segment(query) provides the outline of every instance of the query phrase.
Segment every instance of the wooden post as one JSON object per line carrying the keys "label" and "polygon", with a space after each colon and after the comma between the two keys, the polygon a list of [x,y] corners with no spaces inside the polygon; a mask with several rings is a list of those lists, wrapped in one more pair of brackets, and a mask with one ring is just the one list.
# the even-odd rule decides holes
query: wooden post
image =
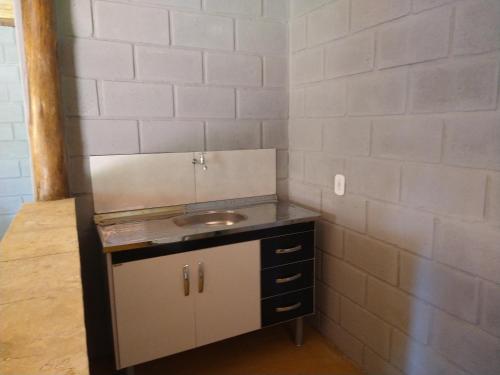
{"label": "wooden post", "polygon": [[62,199],[68,197],[68,186],[65,163],[63,127],[60,114],[59,89],[59,80],[57,64],[56,47],[57,38],[54,23],[54,17],[53,0],[21,0],[22,19],[29,99],[29,134],[33,172],[33,181],[35,189],[35,200],[44,201]]}

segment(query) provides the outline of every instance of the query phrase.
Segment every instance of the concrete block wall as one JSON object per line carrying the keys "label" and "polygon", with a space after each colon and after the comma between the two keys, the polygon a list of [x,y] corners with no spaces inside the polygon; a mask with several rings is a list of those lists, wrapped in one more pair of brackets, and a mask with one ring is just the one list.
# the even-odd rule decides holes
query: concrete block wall
{"label": "concrete block wall", "polygon": [[[321,331],[347,356],[370,374],[447,374],[492,375],[500,373],[500,148],[499,74],[500,54],[500,1],[494,0],[291,0],[290,49],[289,199],[321,211],[323,216],[318,233],[318,320]],[[340,173],[347,176],[347,195],[340,197],[333,193],[334,175]]]}
{"label": "concrete block wall", "polygon": [[[60,40],[60,66],[62,74],[62,94],[65,110],[68,150],[71,168],[71,189],[74,194],[86,194],[90,191],[86,173],[88,155],[240,149],[266,147],[279,149],[280,180],[287,180],[288,61],[288,0],[241,0],[235,1],[213,0],[168,1],[142,0],[118,1],[92,0],[61,1],[57,3]],[[286,187],[286,181],[280,181],[280,187]]]}
{"label": "concrete block wall", "polygon": [[15,31],[13,27],[0,26],[0,240],[8,227],[11,221],[23,202],[32,201],[32,193],[31,172],[29,162],[29,151],[23,105],[23,95]]}
{"label": "concrete block wall", "polygon": [[71,192],[77,199],[84,284],[87,292],[86,307],[91,357],[99,356],[111,348],[111,343],[103,339],[104,325],[107,314],[101,255],[92,220],[93,209],[88,159],[90,155],[99,155],[271,148],[278,148],[278,189],[281,195],[287,188],[288,158],[288,0],[56,0],[59,38],[59,56]]}

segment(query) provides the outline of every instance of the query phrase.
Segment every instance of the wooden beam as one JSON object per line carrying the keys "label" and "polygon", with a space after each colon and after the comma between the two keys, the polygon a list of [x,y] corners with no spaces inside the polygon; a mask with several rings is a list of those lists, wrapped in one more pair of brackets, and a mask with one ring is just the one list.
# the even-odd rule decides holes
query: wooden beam
{"label": "wooden beam", "polygon": [[59,80],[56,53],[56,34],[54,22],[54,16],[53,1],[43,0],[21,0],[22,18],[27,76],[29,99],[29,131],[31,154],[33,169],[33,181],[35,189],[35,198],[39,201],[55,200],[69,197],[65,163],[63,127],[60,114],[59,87]]}

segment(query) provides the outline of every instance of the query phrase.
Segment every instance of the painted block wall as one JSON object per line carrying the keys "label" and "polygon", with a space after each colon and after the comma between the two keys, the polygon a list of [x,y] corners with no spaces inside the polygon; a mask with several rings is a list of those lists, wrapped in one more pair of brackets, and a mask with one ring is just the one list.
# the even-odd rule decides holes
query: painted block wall
{"label": "painted block wall", "polygon": [[280,193],[287,188],[288,160],[288,0],[112,0],[56,0],[59,40],[59,61],[61,76],[61,91],[65,114],[65,125],[71,192],[76,196],[84,281],[87,294],[85,299],[91,356],[98,356],[111,347],[104,334],[110,329],[103,324],[107,315],[101,254],[92,221],[93,207],[90,193],[89,156],[100,155],[272,148],[278,149],[278,185]]}
{"label": "painted block wall", "polygon": [[[500,117],[498,102],[500,47],[500,2],[495,0],[292,0],[290,27],[290,64],[289,199],[322,211],[322,219],[318,235],[319,311],[318,324],[322,332],[346,355],[370,374],[449,374],[492,375],[500,373]],[[341,198],[333,193],[333,177],[338,173],[347,175],[347,194]]]}
{"label": "painted block wall", "polygon": [[88,171],[88,155],[99,155],[267,148],[278,148],[279,186],[285,188],[288,170],[287,139],[288,97],[288,0],[248,0],[230,1],[202,0],[174,1],[136,0],[132,1],[60,0],[57,4],[60,44],[59,48],[71,188],[72,193],[86,199],[91,188]]}
{"label": "painted block wall", "polygon": [[12,27],[0,26],[0,240],[23,202],[32,201],[32,191],[31,174],[29,160],[29,150],[26,127],[24,120],[23,95],[19,64],[18,51],[16,43],[15,29]]}

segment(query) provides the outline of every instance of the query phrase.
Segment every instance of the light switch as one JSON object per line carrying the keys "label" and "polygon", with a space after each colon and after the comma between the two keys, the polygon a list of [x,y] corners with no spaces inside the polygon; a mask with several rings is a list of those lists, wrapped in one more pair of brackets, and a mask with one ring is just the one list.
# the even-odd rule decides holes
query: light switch
{"label": "light switch", "polygon": [[336,175],[335,174],[334,186],[334,190],[336,195],[343,196],[345,193],[345,176],[340,174]]}

